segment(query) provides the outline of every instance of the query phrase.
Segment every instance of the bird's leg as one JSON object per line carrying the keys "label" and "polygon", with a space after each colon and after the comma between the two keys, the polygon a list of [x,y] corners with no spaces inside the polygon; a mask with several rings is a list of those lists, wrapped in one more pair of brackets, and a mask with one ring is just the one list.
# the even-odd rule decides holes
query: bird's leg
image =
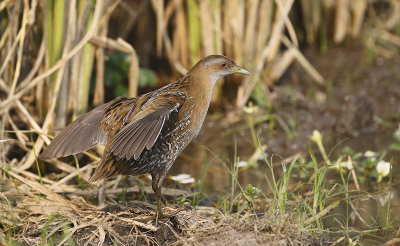
{"label": "bird's leg", "polygon": [[157,197],[157,211],[156,220],[157,222],[159,217],[163,217],[161,203],[162,200],[164,204],[165,199],[162,198],[161,193],[161,186],[158,185],[160,176],[160,174],[152,174],[152,188]]}
{"label": "bird's leg", "polygon": [[105,192],[106,186],[106,182],[107,181],[103,180],[98,193],[98,202],[99,206],[104,206],[105,204],[106,195]]}

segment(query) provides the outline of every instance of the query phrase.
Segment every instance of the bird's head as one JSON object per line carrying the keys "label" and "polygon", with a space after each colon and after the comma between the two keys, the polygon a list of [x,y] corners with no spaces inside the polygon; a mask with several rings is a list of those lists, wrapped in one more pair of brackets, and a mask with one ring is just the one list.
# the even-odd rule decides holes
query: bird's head
{"label": "bird's head", "polygon": [[214,85],[221,78],[227,75],[236,73],[241,74],[249,75],[250,72],[243,68],[235,64],[233,60],[227,57],[220,55],[211,55],[206,57],[201,60],[192,68],[191,73],[199,73],[203,76],[209,76],[209,78]]}

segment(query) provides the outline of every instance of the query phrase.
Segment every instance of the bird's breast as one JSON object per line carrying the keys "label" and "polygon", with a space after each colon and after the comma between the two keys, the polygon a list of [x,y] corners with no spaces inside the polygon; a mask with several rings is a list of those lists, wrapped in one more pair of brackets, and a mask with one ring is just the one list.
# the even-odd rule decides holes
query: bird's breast
{"label": "bird's breast", "polygon": [[192,98],[194,99],[188,99],[182,107],[182,111],[180,112],[179,117],[180,118],[182,123],[186,124],[188,128],[190,128],[192,135],[191,137],[194,138],[197,136],[201,129],[208,110],[209,103],[204,104],[204,101],[202,102],[198,100],[194,100],[197,98]]}

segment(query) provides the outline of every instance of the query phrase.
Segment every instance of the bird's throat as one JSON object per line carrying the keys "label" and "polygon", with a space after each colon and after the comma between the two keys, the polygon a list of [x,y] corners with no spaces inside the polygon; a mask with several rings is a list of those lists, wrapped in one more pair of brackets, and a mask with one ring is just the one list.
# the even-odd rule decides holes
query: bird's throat
{"label": "bird's throat", "polygon": [[216,83],[213,79],[208,76],[200,75],[202,76],[192,76],[190,82],[189,87],[187,92],[188,94],[187,106],[191,108],[187,110],[192,110],[192,123],[195,125],[193,129],[198,129],[198,131],[194,134],[197,135],[201,128],[207,113],[211,100],[214,87]]}

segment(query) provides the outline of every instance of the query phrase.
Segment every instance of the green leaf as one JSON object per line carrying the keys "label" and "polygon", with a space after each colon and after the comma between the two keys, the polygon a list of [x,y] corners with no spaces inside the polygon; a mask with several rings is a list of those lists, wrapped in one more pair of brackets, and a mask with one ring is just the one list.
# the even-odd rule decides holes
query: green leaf
{"label": "green leaf", "polygon": [[399,143],[400,141],[400,124],[399,126],[395,132],[394,132],[393,136]]}
{"label": "green leaf", "polygon": [[120,83],[121,84],[117,84],[115,88],[115,93],[116,95],[128,97],[129,96],[128,89],[126,86]]}
{"label": "green leaf", "polygon": [[250,202],[252,202],[252,201],[261,191],[261,190],[255,187],[252,184],[248,184],[245,191],[245,195],[246,199]]}
{"label": "green leaf", "polygon": [[153,86],[155,85],[157,81],[157,77],[154,71],[144,68],[140,68],[139,73],[139,87]]}
{"label": "green leaf", "polygon": [[390,148],[391,149],[396,151],[400,151],[400,144],[398,143],[393,143],[389,146]]}

